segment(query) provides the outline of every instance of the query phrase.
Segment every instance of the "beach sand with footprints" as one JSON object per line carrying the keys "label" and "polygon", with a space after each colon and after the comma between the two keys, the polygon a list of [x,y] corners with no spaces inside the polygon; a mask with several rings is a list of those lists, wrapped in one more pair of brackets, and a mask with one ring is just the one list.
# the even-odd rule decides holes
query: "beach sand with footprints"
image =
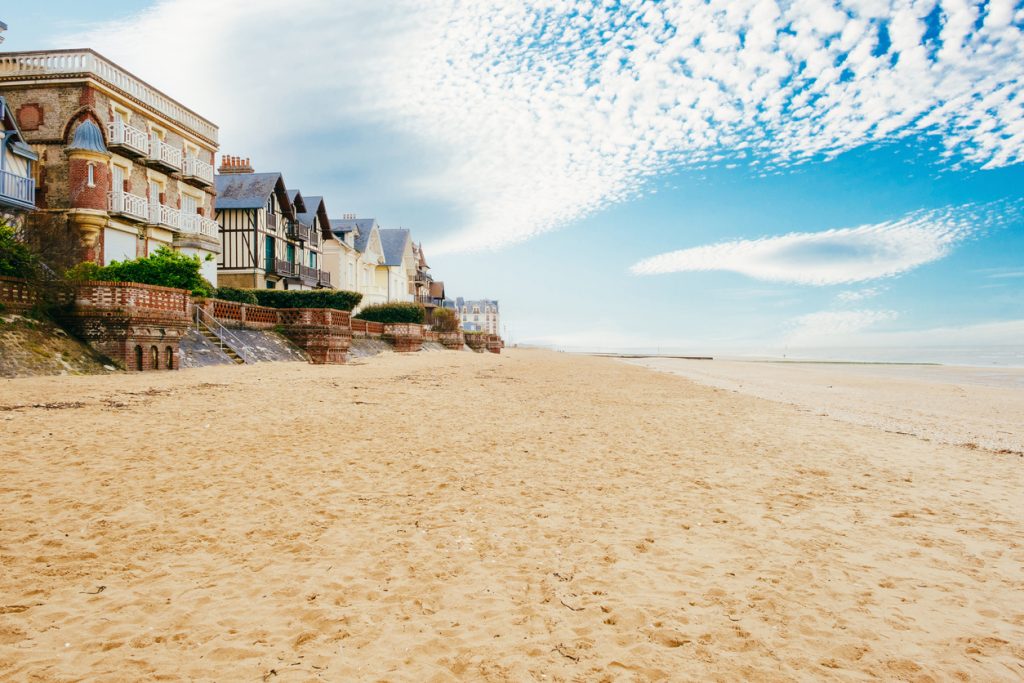
{"label": "beach sand with footprints", "polygon": [[434,681],[859,680],[1017,680],[1024,676],[1024,460],[1017,455],[930,441],[608,359],[511,349],[501,355],[461,353],[388,354],[342,366],[271,364],[131,375],[0,380],[0,680]]}

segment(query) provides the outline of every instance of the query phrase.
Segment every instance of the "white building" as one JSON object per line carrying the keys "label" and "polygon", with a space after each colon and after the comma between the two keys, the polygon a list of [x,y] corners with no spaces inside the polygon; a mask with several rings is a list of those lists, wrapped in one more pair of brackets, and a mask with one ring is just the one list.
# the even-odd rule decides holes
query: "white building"
{"label": "white building", "polygon": [[499,304],[497,300],[467,300],[459,297],[454,300],[454,307],[459,316],[464,331],[481,331],[491,334],[500,335],[500,317]]}

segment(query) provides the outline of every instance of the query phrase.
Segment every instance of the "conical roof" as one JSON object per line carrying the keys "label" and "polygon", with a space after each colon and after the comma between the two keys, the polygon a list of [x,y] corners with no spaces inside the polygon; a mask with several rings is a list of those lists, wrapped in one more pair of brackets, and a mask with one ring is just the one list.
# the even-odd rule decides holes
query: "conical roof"
{"label": "conical roof", "polygon": [[98,126],[91,120],[87,119],[78,126],[68,150],[82,150],[96,152],[106,154],[108,152],[105,146],[102,133]]}

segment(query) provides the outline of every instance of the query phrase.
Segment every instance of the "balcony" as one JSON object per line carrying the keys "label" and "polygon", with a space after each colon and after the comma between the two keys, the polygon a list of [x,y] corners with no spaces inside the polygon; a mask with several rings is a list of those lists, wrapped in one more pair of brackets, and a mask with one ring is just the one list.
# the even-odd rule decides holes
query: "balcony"
{"label": "balcony", "polygon": [[150,206],[150,210],[149,223],[174,230],[178,230],[180,225],[181,213],[178,209],[154,202]]}
{"label": "balcony", "polygon": [[289,261],[275,258],[273,264],[271,271],[272,272],[280,276],[290,277],[294,277],[296,273],[296,265]]}
{"label": "balcony", "polygon": [[150,139],[147,133],[126,123],[120,119],[116,119],[107,125],[108,138],[107,147],[121,151],[133,156],[148,156],[150,152]]}
{"label": "balcony", "polygon": [[149,219],[149,203],[147,198],[121,191],[112,191],[108,193],[108,206],[110,213],[119,215],[134,220],[144,222]]}
{"label": "balcony", "polygon": [[319,286],[324,287],[332,287],[331,278],[330,272],[326,271],[320,271],[319,276],[318,282]]}
{"label": "balcony", "polygon": [[266,215],[266,224],[267,230],[272,231],[276,231],[278,226],[278,222],[277,215],[273,213],[268,212]]}
{"label": "balcony", "polygon": [[289,224],[288,235],[291,239],[294,239],[309,242],[311,229],[309,227],[297,222],[293,222]]}
{"label": "balcony", "polygon": [[0,82],[65,80],[86,75],[99,81],[158,112],[162,115],[183,125],[196,134],[216,145],[218,138],[218,130],[216,126],[92,50],[55,50],[6,53],[0,54]]}
{"label": "balcony", "polygon": [[318,284],[319,280],[319,272],[317,268],[310,267],[302,265],[298,265],[298,273],[301,283],[312,286]]}
{"label": "balcony", "polygon": [[150,151],[148,162],[152,165],[167,171],[181,171],[183,165],[182,154],[181,150],[170,145],[162,140],[154,134],[150,140]]}
{"label": "balcony", "polygon": [[214,181],[214,167],[191,154],[188,154],[184,157],[182,169],[182,175],[185,180],[195,182],[204,185],[213,185]]}
{"label": "balcony", "polygon": [[0,171],[0,205],[11,206],[15,208],[30,209],[35,209],[35,187],[33,178],[17,175],[7,171]]}
{"label": "balcony", "polygon": [[197,235],[209,238],[215,240],[219,239],[219,224],[215,221],[198,214],[191,214],[181,213],[178,229],[180,233],[187,234]]}

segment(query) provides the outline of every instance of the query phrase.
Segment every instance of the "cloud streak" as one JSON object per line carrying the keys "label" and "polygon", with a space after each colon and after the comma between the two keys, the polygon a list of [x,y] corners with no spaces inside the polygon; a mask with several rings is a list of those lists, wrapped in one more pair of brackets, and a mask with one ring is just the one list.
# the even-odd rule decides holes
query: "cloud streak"
{"label": "cloud streak", "polygon": [[[955,207],[915,212],[895,221],[817,232],[793,232],[785,235],[748,240],[737,240],[673,251],[642,260],[631,267],[632,274],[649,275],[682,272],[732,271],[759,280],[818,286],[855,283],[895,276],[944,257],[958,244],[974,236],[1019,217],[1022,203],[997,202],[989,205]],[[851,294],[850,301],[864,297]]]}
{"label": "cloud streak", "polygon": [[[320,134],[321,143],[355,121],[373,121],[420,142],[431,161],[431,172],[403,180],[395,191],[444,200],[462,219],[434,252],[498,248],[557,228],[638,194],[651,178],[674,168],[743,163],[756,169],[779,168],[836,155],[859,146],[919,134],[936,135],[948,163],[988,169],[1018,163],[1024,154],[1024,110],[1019,55],[1024,52],[1024,12],[1007,0],[992,0],[977,7],[961,0],[841,2],[752,0],[607,3],[599,0],[526,0],[519,2],[453,2],[449,0],[352,0],[342,3],[293,0],[286,14],[271,0],[165,0],[141,15],[67,41],[91,44],[175,93],[234,132],[225,136],[283,160],[295,130]],[[304,154],[325,169],[344,152],[322,143]],[[212,75],[208,85],[196,73]]]}

